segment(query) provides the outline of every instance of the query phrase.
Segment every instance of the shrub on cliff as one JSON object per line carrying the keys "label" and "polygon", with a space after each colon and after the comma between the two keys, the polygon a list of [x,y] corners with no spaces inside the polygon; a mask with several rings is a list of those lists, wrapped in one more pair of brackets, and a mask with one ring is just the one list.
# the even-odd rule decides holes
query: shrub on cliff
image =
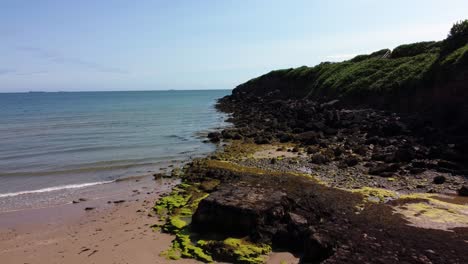
{"label": "shrub on cliff", "polygon": [[436,53],[440,52],[441,42],[429,41],[431,42],[421,42],[410,44],[401,45],[395,48],[392,53],[391,56],[393,58],[409,57],[414,56],[421,54],[428,53]]}
{"label": "shrub on cliff", "polygon": [[444,42],[444,52],[447,53],[451,52],[467,44],[468,44],[468,20],[466,20],[455,23],[451,29],[447,38]]}

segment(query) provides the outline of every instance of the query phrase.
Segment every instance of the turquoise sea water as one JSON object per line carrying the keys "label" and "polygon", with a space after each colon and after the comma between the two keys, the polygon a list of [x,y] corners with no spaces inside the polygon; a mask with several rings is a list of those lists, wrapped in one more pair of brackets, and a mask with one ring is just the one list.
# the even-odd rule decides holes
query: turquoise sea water
{"label": "turquoise sea water", "polygon": [[3,198],[21,197],[31,194],[86,187],[91,185],[110,182],[120,178],[147,173],[168,162],[206,154],[215,149],[212,144],[203,143],[204,138],[200,133],[223,125],[224,115],[214,109],[215,100],[228,94],[229,90],[216,90],[212,91],[175,91],[42,93],[0,94],[0,208]]}

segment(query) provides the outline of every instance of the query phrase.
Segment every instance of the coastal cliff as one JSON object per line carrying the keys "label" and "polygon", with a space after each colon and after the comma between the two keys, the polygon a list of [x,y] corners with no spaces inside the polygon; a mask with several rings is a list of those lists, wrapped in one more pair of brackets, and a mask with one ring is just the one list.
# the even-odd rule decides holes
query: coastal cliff
{"label": "coastal cliff", "polygon": [[272,71],[238,86],[229,97],[234,100],[247,100],[254,97],[259,97],[265,99],[309,99],[321,102],[326,102],[338,98],[343,105],[358,107],[371,107],[388,110],[404,112],[415,112],[431,114],[437,113],[441,114],[446,113],[466,112],[468,93],[468,20],[455,24],[446,39],[442,41],[422,42],[398,46],[392,51],[388,49],[383,49],[367,55],[360,55],[346,61],[333,63],[325,62],[313,67],[302,66],[302,67]]}
{"label": "coastal cliff", "polygon": [[176,236],[172,247],[163,253],[169,258],[191,257],[206,262],[267,263],[269,252],[279,250],[292,252],[303,263],[463,263],[468,257],[466,246],[468,239],[468,141],[466,120],[468,92],[468,20],[455,25],[447,39],[441,42],[426,42],[400,46],[393,51],[383,50],[339,63],[323,63],[317,66],[274,71],[239,86],[228,96],[219,100],[218,109],[233,114],[229,120],[234,126],[208,135],[210,141],[221,145],[219,150],[209,157],[194,160],[181,171],[182,184],[170,195],[157,202],[155,209],[163,221],[157,227]]}

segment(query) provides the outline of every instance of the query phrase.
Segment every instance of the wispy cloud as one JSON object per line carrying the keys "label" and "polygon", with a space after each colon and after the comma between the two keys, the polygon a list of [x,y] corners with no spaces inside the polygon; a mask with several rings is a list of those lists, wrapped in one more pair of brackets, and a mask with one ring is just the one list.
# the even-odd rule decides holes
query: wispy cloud
{"label": "wispy cloud", "polygon": [[41,48],[29,46],[18,46],[17,49],[21,51],[27,52],[39,57],[43,58],[58,64],[76,66],[88,69],[106,73],[125,74],[130,73],[126,70],[118,67],[109,66],[94,62],[85,60],[78,58],[66,56],[52,51]]}

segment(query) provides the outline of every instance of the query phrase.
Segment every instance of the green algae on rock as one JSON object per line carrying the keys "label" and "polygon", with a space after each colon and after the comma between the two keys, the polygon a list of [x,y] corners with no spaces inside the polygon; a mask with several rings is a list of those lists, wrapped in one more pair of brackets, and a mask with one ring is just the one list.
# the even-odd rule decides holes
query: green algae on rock
{"label": "green algae on rock", "polygon": [[217,256],[222,261],[226,261],[236,263],[256,264],[260,264],[265,262],[265,254],[271,252],[271,248],[269,245],[261,244],[254,244],[245,239],[235,238],[227,238],[222,241],[199,241],[198,244],[202,247],[210,252],[215,256]]}
{"label": "green algae on rock", "polygon": [[[171,248],[161,253],[161,255],[173,260],[184,258],[192,258],[202,261],[206,263],[213,262],[213,255],[221,259],[229,259],[238,263],[249,263],[256,264],[265,262],[264,255],[271,251],[270,245],[256,245],[244,239],[229,238],[220,241],[216,240],[200,240],[197,242],[192,241],[190,229],[190,219],[196,209],[199,202],[209,195],[202,191],[199,184],[182,184],[174,188],[170,195],[159,200],[154,207],[157,213],[165,223],[160,226],[162,231],[169,233],[174,234],[175,238],[172,243]],[[220,181],[215,181],[217,185]]]}
{"label": "green algae on rock", "polygon": [[172,234],[176,236],[172,243],[171,248],[161,253],[161,255],[165,256],[169,259],[192,258],[205,262],[213,262],[211,256],[204,252],[203,249],[195,245],[190,239],[190,230],[189,226],[191,217],[199,202],[209,195],[198,188],[199,186],[182,183],[173,189],[173,190],[168,196],[161,198],[153,208],[164,222],[165,223],[159,226],[162,231]]}

